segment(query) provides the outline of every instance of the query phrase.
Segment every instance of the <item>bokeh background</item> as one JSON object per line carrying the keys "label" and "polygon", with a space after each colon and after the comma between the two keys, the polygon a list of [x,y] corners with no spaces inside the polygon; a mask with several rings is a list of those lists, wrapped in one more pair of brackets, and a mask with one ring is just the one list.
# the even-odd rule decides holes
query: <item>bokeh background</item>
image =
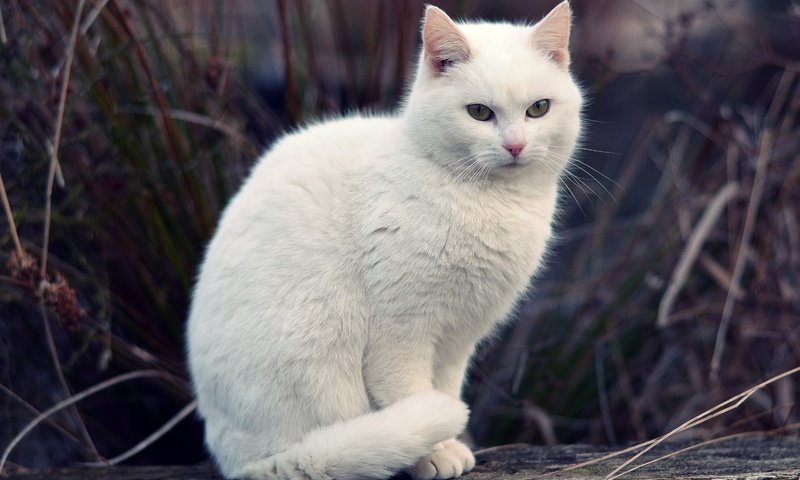
{"label": "bokeh background", "polygon": [[[0,449],[40,413],[68,397],[99,385],[95,394],[49,417],[15,446],[6,469],[70,465],[115,457],[163,425],[193,399],[185,367],[183,329],[193,277],[221,210],[259,154],[277,137],[300,123],[357,109],[384,111],[398,107],[416,55],[422,2],[381,0],[0,0],[0,172],[20,241],[19,248],[4,216],[0,229]],[[571,173],[564,177],[563,212],[557,224],[560,240],[517,319],[480,350],[465,394],[474,408],[469,431],[476,446],[521,442],[621,444],[654,438],[755,383],[800,366],[800,3],[795,0],[574,0],[573,69],[588,98],[585,138]],[[703,440],[740,432],[798,433],[800,389],[797,376],[789,376],[762,389],[735,410],[680,435],[679,440]],[[128,462],[135,463],[192,463],[204,459],[201,424],[191,415]],[[455,17],[537,21],[556,1],[442,1],[436,3]],[[57,156],[50,215],[45,207],[53,150]],[[105,388],[101,382],[128,374],[133,379]],[[59,108],[66,71],[70,70],[61,122]],[[77,30],[73,59],[69,60],[73,24]]]}

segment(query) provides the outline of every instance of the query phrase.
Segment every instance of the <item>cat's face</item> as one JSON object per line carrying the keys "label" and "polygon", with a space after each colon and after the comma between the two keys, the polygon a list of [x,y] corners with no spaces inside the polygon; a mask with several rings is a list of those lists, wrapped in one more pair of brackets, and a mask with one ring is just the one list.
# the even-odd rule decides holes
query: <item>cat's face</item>
{"label": "cat's face", "polygon": [[580,128],[581,93],[568,72],[570,7],[564,2],[553,10],[546,18],[533,27],[507,24],[473,23],[455,25],[444,12],[434,7],[428,7],[423,30],[423,52],[414,86],[409,96],[407,107],[415,139],[432,157],[462,177],[519,175],[530,170],[545,175],[557,176],[566,164],[575,146]]}

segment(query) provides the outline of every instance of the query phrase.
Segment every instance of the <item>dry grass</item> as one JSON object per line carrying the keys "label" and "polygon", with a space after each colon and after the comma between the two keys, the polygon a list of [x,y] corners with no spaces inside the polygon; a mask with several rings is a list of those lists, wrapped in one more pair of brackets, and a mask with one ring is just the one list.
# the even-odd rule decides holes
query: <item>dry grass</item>
{"label": "dry grass", "polygon": [[[2,280],[0,339],[0,446],[9,442],[2,463],[41,467],[43,455],[60,464],[138,452],[190,412],[192,404],[183,361],[183,322],[195,268],[220,211],[261,149],[282,130],[325,113],[396,105],[413,55],[420,3],[376,1],[353,8],[349,2],[281,2],[261,7],[276,34],[255,53],[242,28],[252,4],[240,0],[229,9],[214,1],[176,3],[118,0],[26,1],[0,0],[0,194],[10,229],[0,231],[0,259],[8,266]],[[515,442],[572,442],[619,443],[663,438],[705,441],[738,432],[779,430],[799,422],[797,376],[786,376],[751,391],[735,411],[722,402],[747,387],[800,365],[800,102],[799,53],[786,39],[798,21],[788,8],[722,0],[667,14],[644,3],[620,0],[607,10],[576,0],[575,68],[589,95],[587,137],[569,183],[555,256],[514,325],[479,358],[468,393],[473,409],[471,432],[481,446]],[[142,462],[197,460],[202,453],[199,426],[184,420],[172,438],[138,454]],[[259,87],[243,75],[248,63],[267,51],[280,70],[276,85]],[[441,4],[452,13],[520,16],[516,2]],[[608,35],[637,30],[642,48],[655,41],[656,54],[632,60]],[[158,385],[105,391],[99,387],[142,370],[156,373]],[[542,0],[531,19],[552,6]]]}

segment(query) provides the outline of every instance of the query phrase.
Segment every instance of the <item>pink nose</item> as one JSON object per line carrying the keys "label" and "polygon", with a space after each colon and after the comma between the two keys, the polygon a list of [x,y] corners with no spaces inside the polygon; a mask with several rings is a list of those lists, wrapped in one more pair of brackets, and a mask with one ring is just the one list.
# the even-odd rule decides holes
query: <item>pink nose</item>
{"label": "pink nose", "polygon": [[526,144],[522,142],[514,143],[504,144],[504,147],[512,156],[517,157],[524,148]]}

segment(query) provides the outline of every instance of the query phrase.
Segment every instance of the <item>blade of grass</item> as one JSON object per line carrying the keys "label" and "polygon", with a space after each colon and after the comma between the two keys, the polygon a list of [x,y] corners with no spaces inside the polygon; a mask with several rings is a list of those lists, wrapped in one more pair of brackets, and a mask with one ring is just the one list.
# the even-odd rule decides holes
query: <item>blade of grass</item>
{"label": "blade of grass", "polygon": [[294,68],[290,43],[290,37],[288,24],[286,0],[277,0],[277,4],[279,17],[280,33],[285,72],[285,79],[284,77],[286,109],[289,117],[292,122],[296,122],[300,120],[300,98],[294,76]]}
{"label": "blade of grass", "polygon": [[141,43],[136,36],[134,28],[129,17],[121,8],[116,1],[112,2],[116,15],[120,21],[120,25],[130,42],[135,56],[144,73],[156,102],[160,114],[159,118],[163,127],[162,132],[170,154],[176,165],[183,165],[184,156],[182,154],[181,143],[174,124],[167,113],[169,109],[167,102],[160,88],[153,68],[145,53]]}
{"label": "blade of grass", "polygon": [[2,14],[2,8],[0,8],[0,41],[4,46],[8,44],[8,39],[6,31]]}
{"label": "blade of grass", "polygon": [[723,210],[725,206],[738,191],[738,185],[734,183],[729,183],[718,191],[709,203],[691,234],[674,270],[668,286],[659,304],[657,322],[658,327],[665,327],[670,324],[668,316],[676,298],[688,278],[690,270]]}
{"label": "blade of grass", "polygon": [[[61,364],[50,325],[46,307],[44,303],[44,295],[40,286],[37,296],[38,300],[40,313],[42,320],[45,333],[45,337],[49,353],[60,385],[65,395],[69,398],[71,394]],[[92,455],[99,459],[102,458],[97,449],[93,441],[77,408],[72,407],[71,412],[76,419],[80,433],[86,446]],[[44,285],[43,281],[40,285]]]}
{"label": "blade of grass", "polygon": [[23,252],[17,231],[15,222],[1,173],[0,173],[0,199],[2,200],[3,206],[7,219],[12,238],[14,242],[17,254],[20,259],[23,257]]}
{"label": "blade of grass", "polygon": [[[233,127],[219,120],[194,112],[173,109],[168,111],[168,115],[174,119],[206,127],[210,129],[218,131],[228,136],[240,145],[247,145],[247,139]],[[142,107],[128,107],[119,110],[119,113],[137,114],[154,116],[160,114],[156,108],[148,106]]]}
{"label": "blade of grass", "polygon": [[540,475],[534,478],[544,478],[594,465],[643,448],[643,450],[608,474],[605,479],[611,480],[620,471],[645,453],[675,434],[679,433],[736,408],[756,392],[767,386],[784,378],[800,373],[800,366],[771,378],[737,395],[694,417],[668,433],[659,437],[593,459]]}
{"label": "blade of grass", "polygon": [[88,31],[91,26],[95,21],[110,0],[101,0],[86,16],[80,27],[80,34],[85,35]]}
{"label": "blade of grass", "polygon": [[643,455],[674,435],[699,425],[735,409],[741,405],[754,394],[764,387],[784,378],[800,372],[800,367],[795,368],[773,377],[723,402],[693,418],[658,438],[644,443],[648,445],[641,451],[619,466],[606,476],[606,480],[612,480],[619,477],[618,473]]}
{"label": "blade of grass", "polygon": [[717,333],[710,371],[710,377],[714,383],[719,383],[720,369],[725,347],[725,341],[732,317],[734,302],[736,297],[735,292],[740,286],[748,251],[755,225],[757,215],[766,180],[767,169],[773,141],[773,132],[769,126],[763,133],[759,143],[758,156],[756,162],[756,172],[752,187],[743,229],[738,248],[738,252],[731,280]]}
{"label": "blade of grass", "polygon": [[719,438],[703,441],[697,444],[682,448],[638,465],[620,473],[617,478],[639,469],[669,458],[677,456],[692,450],[740,438],[756,437],[757,438],[764,437],[773,434],[781,433],[800,429],[800,423],[796,423],[769,431],[749,432],[745,432],[727,435]]}
{"label": "blade of grass", "polygon": [[766,116],[764,129],[760,135],[756,161],[756,172],[749,198],[745,219],[731,282],[731,287],[728,291],[717,334],[713,356],[712,356],[710,377],[714,383],[718,383],[722,359],[725,347],[725,341],[732,317],[735,297],[735,290],[740,287],[741,278],[743,274],[748,250],[750,245],[768,174],[768,167],[771,155],[774,138],[773,126],[777,123],[777,115],[784,103],[791,84],[797,76],[796,72],[785,70],[781,77],[780,82],[772,99]]}
{"label": "blade of grass", "polygon": [[[23,407],[36,418],[42,413],[6,386],[0,384],[0,390],[23,406]],[[47,423],[73,440],[76,444],[81,444],[82,440],[78,438],[72,433],[62,426],[57,423],[53,420],[48,418]]]}
{"label": "blade of grass", "polygon": [[47,260],[49,244],[51,213],[52,209],[52,194],[58,162],[58,153],[62,132],[65,106],[67,93],[69,85],[75,49],[79,31],[80,20],[86,0],[79,0],[75,16],[66,57],[64,75],[60,92],[54,138],[52,142],[52,147],[45,200],[43,253],[41,258],[40,277],[44,278],[46,274]]}
{"label": "blade of grass", "polygon": [[[44,230],[44,235],[39,276],[43,282],[46,278],[47,265],[52,209],[52,195],[58,164],[58,153],[62,132],[67,93],[70,81],[75,49],[78,38],[80,21],[85,4],[85,0],[79,0],[74,17],[65,63],[63,80],[60,93],[54,137],[50,154],[50,160],[45,199]],[[37,293],[40,312],[43,323],[47,345],[60,384],[66,396],[70,397],[70,391],[63,373],[47,315],[42,289],[43,283],[41,283]],[[72,408],[72,412],[76,419],[82,436],[87,447],[96,458],[102,458],[96,448],[77,409]],[[0,462],[0,471],[2,468],[2,462]]]}
{"label": "blade of grass", "polygon": [[102,462],[94,462],[85,464],[86,466],[95,467],[99,467],[118,464],[137,454],[159,439],[181,421],[197,409],[197,400],[193,400],[183,408],[175,415],[163,425],[143,440],[127,451],[117,456]]}
{"label": "blade of grass", "polygon": [[53,414],[86,398],[120,383],[141,378],[169,377],[163,372],[155,370],[139,370],[116,376],[101,382],[64,400],[59,402],[43,412],[32,421],[15,436],[8,444],[0,457],[0,473],[2,473],[5,464],[10,454],[23,438],[39,424]]}
{"label": "blade of grass", "polygon": [[347,95],[348,107],[352,107],[358,105],[358,92],[361,91],[361,82],[356,55],[350,33],[344,6],[340,0],[334,0],[332,3],[326,4],[333,20],[335,29],[334,34],[339,43],[339,47],[342,51],[344,58],[343,62],[345,70],[352,80],[346,84],[351,88],[347,88]]}
{"label": "blade of grass", "polygon": [[310,17],[307,0],[294,1],[295,11],[307,58],[306,65],[307,65],[306,82],[311,86],[316,89],[315,104],[313,105],[314,113],[319,113],[324,105],[324,86],[317,57],[317,52],[318,48],[315,43],[312,33],[312,28],[309,21]]}

